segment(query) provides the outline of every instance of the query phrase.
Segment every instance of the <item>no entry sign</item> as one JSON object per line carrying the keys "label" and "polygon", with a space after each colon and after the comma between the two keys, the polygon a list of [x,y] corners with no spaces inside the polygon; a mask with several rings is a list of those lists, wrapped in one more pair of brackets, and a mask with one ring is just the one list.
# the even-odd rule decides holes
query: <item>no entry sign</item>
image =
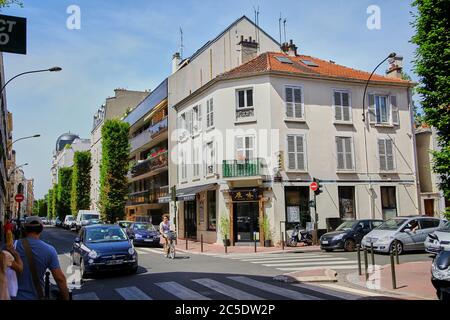
{"label": "no entry sign", "polygon": [[0,15],[0,52],[6,52],[20,54],[26,54],[26,18],[16,17],[14,16]]}
{"label": "no entry sign", "polygon": [[313,182],[310,184],[310,188],[312,191],[316,191],[318,188],[318,184],[317,182]]}
{"label": "no entry sign", "polygon": [[24,199],[24,195],[22,194],[17,194],[15,197],[15,201],[19,203],[23,201]]}

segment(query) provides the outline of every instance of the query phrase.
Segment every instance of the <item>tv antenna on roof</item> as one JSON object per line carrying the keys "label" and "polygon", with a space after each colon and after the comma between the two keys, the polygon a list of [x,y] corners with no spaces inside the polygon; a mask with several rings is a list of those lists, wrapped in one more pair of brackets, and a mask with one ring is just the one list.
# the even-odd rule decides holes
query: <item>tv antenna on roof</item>
{"label": "tv antenna on roof", "polygon": [[259,16],[260,12],[259,10],[259,6],[257,7],[254,6],[253,9],[254,7],[255,23],[255,40],[259,45]]}
{"label": "tv antenna on roof", "polygon": [[283,22],[284,28],[284,41],[286,44],[286,28],[287,18],[284,18]]}
{"label": "tv antenna on roof", "polygon": [[180,31],[180,47],[179,52],[180,50],[180,56],[182,60],[183,57],[183,51],[184,47],[183,40],[183,31],[181,27],[181,25],[179,29]]}

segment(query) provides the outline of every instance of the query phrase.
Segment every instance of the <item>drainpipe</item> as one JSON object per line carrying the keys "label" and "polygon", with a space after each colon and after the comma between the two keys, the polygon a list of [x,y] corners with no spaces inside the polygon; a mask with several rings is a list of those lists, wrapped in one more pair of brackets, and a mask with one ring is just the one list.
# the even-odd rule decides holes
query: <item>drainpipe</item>
{"label": "drainpipe", "polygon": [[420,181],[418,173],[419,171],[418,167],[417,150],[415,131],[415,126],[414,111],[412,105],[412,91],[410,87],[408,87],[407,90],[408,105],[410,113],[411,130],[413,146],[413,150],[414,172],[413,171],[416,189],[417,205],[417,213],[421,215],[422,211],[422,205],[420,189]]}

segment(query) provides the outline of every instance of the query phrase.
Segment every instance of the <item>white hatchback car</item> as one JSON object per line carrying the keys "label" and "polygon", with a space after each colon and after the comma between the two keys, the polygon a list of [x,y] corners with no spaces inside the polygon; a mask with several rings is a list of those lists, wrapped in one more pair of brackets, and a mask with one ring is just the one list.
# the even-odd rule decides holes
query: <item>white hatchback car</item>
{"label": "white hatchback car", "polygon": [[443,227],[429,234],[428,235],[425,242],[425,250],[429,253],[436,254],[442,251],[450,251],[450,222],[447,222]]}
{"label": "white hatchback car", "polygon": [[433,232],[440,228],[444,225],[444,221],[439,219],[425,216],[405,216],[403,217],[398,217],[387,220],[381,225],[369,233],[363,238],[361,243],[362,247],[370,248],[372,243],[373,245],[374,251],[388,253],[393,250],[396,242],[397,246],[396,248],[399,255],[405,251],[424,250],[425,248],[424,244],[428,234]]}

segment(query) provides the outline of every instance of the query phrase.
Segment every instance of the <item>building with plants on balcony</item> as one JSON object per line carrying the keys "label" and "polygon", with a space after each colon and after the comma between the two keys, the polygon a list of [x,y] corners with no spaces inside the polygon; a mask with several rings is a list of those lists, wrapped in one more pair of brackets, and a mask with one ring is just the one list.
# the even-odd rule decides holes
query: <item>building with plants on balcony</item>
{"label": "building with plants on balcony", "polygon": [[126,205],[126,213],[127,219],[136,220],[140,219],[150,221],[154,224],[159,224],[162,220],[162,216],[169,213],[168,184],[168,140],[167,89],[167,78],[122,120],[130,124],[130,169],[128,178],[129,184],[129,193]]}
{"label": "building with plants on balcony", "polygon": [[277,50],[257,52],[258,45],[248,38],[242,37],[237,42],[250,59],[235,68],[217,75],[205,84],[171,105],[176,112],[176,133],[171,140],[171,157],[176,160],[177,169],[171,171],[171,177],[176,174],[178,229],[182,236],[199,239],[199,234],[206,234],[206,241],[221,243],[225,235],[234,244],[251,244],[255,236],[262,244],[266,239],[279,244],[283,233],[297,222],[306,227],[311,226],[315,217],[314,210],[310,208],[314,195],[309,186],[315,177],[319,179],[323,192],[317,196],[318,228],[324,231],[336,220],[373,218],[382,219],[419,213],[414,135],[412,123],[411,90],[415,83],[401,79],[401,57],[391,60],[385,75],[374,75],[367,90],[365,113],[367,125],[362,121],[362,103],[364,88],[370,73],[339,65],[332,61],[299,54],[294,42],[284,43]]}

